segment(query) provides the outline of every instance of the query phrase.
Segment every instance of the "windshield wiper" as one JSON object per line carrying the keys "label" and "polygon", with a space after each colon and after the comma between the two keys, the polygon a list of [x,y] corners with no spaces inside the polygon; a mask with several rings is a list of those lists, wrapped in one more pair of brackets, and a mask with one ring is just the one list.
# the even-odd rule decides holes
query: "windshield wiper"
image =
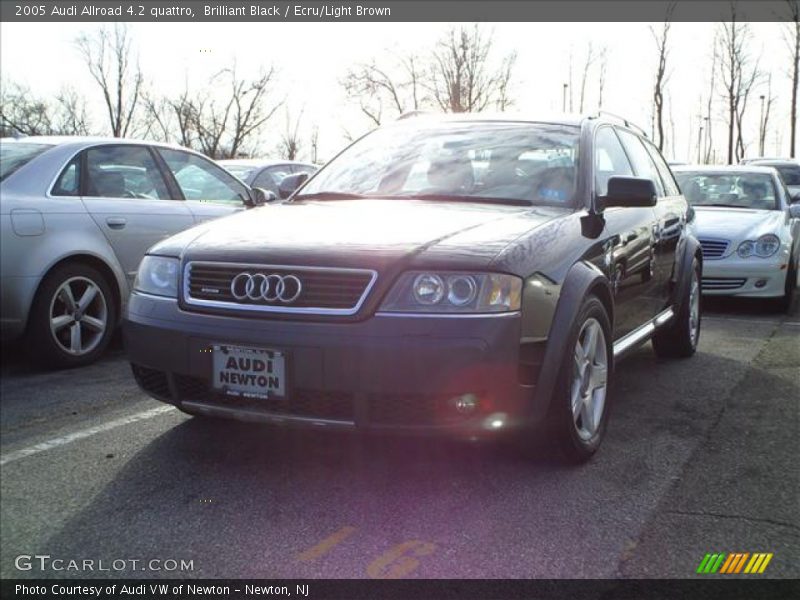
{"label": "windshield wiper", "polygon": [[300,194],[294,197],[293,200],[335,200],[358,199],[368,198],[361,194],[356,193],[332,191],[323,191],[307,194]]}
{"label": "windshield wiper", "polygon": [[523,199],[505,198],[465,195],[447,194],[425,193],[423,194],[397,195],[387,196],[391,198],[442,201],[446,202],[450,201],[473,202],[481,203],[500,204],[518,206],[532,206],[531,202]]}

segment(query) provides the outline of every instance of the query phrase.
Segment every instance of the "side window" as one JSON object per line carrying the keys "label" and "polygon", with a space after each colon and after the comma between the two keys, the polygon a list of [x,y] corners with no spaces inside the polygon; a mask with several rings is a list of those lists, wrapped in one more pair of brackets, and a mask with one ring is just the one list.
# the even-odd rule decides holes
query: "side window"
{"label": "side window", "polygon": [[56,181],[51,191],[51,195],[56,196],[80,196],[80,160],[77,155],[65,167]]}
{"label": "side window", "polygon": [[597,195],[602,196],[607,195],[608,181],[612,176],[632,176],[633,172],[627,157],[617,136],[611,127],[603,127],[596,133],[595,144],[595,185]]}
{"label": "side window", "polygon": [[170,199],[169,192],[157,164],[146,147],[131,145],[110,145],[91,148],[86,151],[86,169],[84,187],[84,196],[91,197],[154,199]]}
{"label": "side window", "polygon": [[290,174],[290,167],[287,165],[279,165],[281,166],[270,167],[263,170],[259,174],[253,181],[253,187],[258,187],[278,193],[278,187],[283,178]]}
{"label": "side window", "polygon": [[156,148],[159,153],[165,161],[175,178],[186,200],[200,200],[241,204],[245,199],[247,192],[243,185],[223,169],[210,161],[190,153],[164,148]]}
{"label": "side window", "polygon": [[645,146],[655,164],[658,171],[664,184],[665,190],[667,196],[676,196],[680,194],[680,189],[669,167],[658,150],[657,150],[653,144],[649,142],[645,142]]}
{"label": "side window", "polygon": [[626,151],[633,165],[636,175],[640,177],[649,178],[654,182],[658,197],[665,196],[664,186],[657,168],[650,156],[643,143],[636,135],[624,130],[619,130],[619,134]]}

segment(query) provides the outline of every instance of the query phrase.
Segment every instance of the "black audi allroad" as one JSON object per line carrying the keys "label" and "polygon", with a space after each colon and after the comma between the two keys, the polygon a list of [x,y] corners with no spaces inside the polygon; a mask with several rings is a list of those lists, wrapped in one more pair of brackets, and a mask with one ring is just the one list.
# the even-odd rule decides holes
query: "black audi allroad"
{"label": "black audi allroad", "polygon": [[281,186],[282,200],[262,191],[265,206],[186,231],[157,244],[142,261],[125,317],[125,341],[137,382],[149,394],[190,414],[290,424],[382,431],[446,433],[474,438],[512,430],[552,436],[571,460],[586,460],[597,450],[606,430],[611,400],[608,389],[619,358],[650,338],[659,356],[688,357],[695,352],[700,329],[701,249],[691,233],[691,212],[662,156],[640,131],[620,118],[605,116],[537,120],[508,115],[414,116],[383,127],[358,140],[307,181],[304,174],[288,177]]}

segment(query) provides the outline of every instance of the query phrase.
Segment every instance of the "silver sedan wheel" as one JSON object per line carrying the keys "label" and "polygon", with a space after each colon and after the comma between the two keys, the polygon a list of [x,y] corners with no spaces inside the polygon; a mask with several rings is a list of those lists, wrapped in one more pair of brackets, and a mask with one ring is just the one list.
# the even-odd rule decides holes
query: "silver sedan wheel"
{"label": "silver sedan wheel", "polygon": [[574,425],[580,438],[588,441],[596,434],[600,426],[605,403],[608,377],[608,355],[605,335],[599,321],[589,317],[583,325],[577,340],[574,351],[574,359],[573,380],[571,392],[571,406]]}
{"label": "silver sedan wheel", "polygon": [[697,274],[695,270],[692,277],[689,299],[689,337],[692,348],[696,347],[698,339],[700,320],[700,288]]}
{"label": "silver sedan wheel", "polygon": [[93,351],[102,340],[108,326],[108,311],[104,294],[97,284],[87,277],[77,276],[64,281],[54,295],[50,304],[50,329],[53,337],[57,344],[64,352],[76,356],[81,356]]}

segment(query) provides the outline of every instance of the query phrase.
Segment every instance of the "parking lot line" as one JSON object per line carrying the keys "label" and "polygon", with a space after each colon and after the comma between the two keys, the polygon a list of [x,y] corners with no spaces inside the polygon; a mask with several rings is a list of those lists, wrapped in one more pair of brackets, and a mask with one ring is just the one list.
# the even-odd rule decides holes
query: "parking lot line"
{"label": "parking lot line", "polygon": [[104,424],[75,432],[62,436],[0,456],[0,466],[58,447],[108,431],[126,425],[158,416],[162,414],[176,410],[174,406],[161,406],[126,417],[110,421]]}

